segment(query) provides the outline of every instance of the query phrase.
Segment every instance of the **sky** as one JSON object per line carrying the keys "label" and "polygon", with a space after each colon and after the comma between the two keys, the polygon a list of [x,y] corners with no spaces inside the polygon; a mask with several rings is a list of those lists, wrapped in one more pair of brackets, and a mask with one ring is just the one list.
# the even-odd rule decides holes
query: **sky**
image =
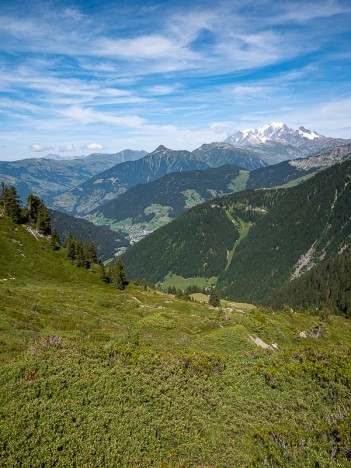
{"label": "sky", "polygon": [[235,129],[253,128],[272,121],[284,122],[292,128],[303,126],[327,136],[351,138],[351,2],[347,0],[291,1],[262,0],[174,1],[124,1],[88,0],[75,2],[60,0],[0,1],[0,157],[2,161],[44,156],[49,153],[72,155],[96,153],[114,153],[127,148],[151,151],[161,144],[173,149],[194,149],[204,143],[223,140]]}

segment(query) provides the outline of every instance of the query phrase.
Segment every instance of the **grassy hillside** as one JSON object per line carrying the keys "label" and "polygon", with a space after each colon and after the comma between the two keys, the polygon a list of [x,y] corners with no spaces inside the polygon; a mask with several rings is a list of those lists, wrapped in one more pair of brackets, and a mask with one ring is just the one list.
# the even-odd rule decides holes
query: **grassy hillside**
{"label": "grassy hillside", "polygon": [[[1,340],[0,405],[1,430],[0,439],[0,465],[5,467],[22,466],[244,466],[252,465],[327,466],[346,466],[350,457],[350,368],[350,322],[340,317],[332,317],[330,322],[321,322],[315,317],[297,313],[242,309],[233,305],[220,312],[200,304],[184,302],[156,291],[145,291],[131,284],[124,292],[98,282],[97,272],[78,269],[65,259],[63,251],[51,251],[47,239],[37,239],[24,228],[0,218],[0,280]],[[258,337],[273,348],[264,349],[253,342]]]}

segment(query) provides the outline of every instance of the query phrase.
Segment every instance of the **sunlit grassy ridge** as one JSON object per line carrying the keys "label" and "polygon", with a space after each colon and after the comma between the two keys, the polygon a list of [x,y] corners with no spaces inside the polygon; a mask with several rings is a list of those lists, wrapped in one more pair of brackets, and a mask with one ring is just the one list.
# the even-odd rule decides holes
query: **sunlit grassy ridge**
{"label": "sunlit grassy ridge", "polygon": [[[123,292],[101,283],[96,272],[79,269],[65,259],[64,251],[52,252],[46,239],[37,240],[22,227],[0,219],[0,341],[1,345],[0,410],[0,466],[246,466],[253,464],[316,466],[347,466],[350,449],[350,358],[351,324],[346,318],[332,316],[330,322],[287,310],[275,313],[225,303],[225,310],[212,309],[204,305],[181,301],[172,296],[131,285]],[[264,350],[250,341],[249,336],[261,338],[267,344],[277,343],[279,350]],[[320,338],[311,337],[317,328]]]}

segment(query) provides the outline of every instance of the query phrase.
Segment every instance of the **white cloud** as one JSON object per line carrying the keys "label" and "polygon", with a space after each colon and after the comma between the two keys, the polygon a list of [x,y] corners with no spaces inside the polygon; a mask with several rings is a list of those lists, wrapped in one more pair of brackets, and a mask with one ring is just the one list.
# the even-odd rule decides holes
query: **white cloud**
{"label": "white cloud", "polygon": [[58,112],[75,120],[79,121],[84,124],[95,123],[99,122],[117,126],[137,128],[140,127],[145,123],[145,119],[139,117],[134,115],[117,116],[107,113],[96,111],[92,109],[88,108],[84,108],[77,106],[73,106],[65,110]]}
{"label": "white cloud", "polygon": [[95,150],[99,150],[106,149],[105,146],[102,145],[98,143],[92,143],[85,145],[80,148],[82,149]]}
{"label": "white cloud", "polygon": [[81,12],[79,9],[72,7],[68,7],[63,11],[64,15],[68,17],[73,19],[75,21],[80,21],[88,17],[82,13]]}
{"label": "white cloud", "polygon": [[33,144],[29,146],[28,149],[33,152],[43,152],[53,150],[56,148],[54,147],[47,146],[45,145],[37,144]]}
{"label": "white cloud", "polygon": [[199,58],[197,54],[188,49],[183,45],[179,43],[175,40],[161,35],[151,35],[147,36],[141,36],[129,39],[115,39],[101,38],[98,42],[96,52],[99,55],[124,58],[136,60],[150,60],[169,59],[173,60],[181,58],[187,60]]}
{"label": "white cloud", "polygon": [[229,128],[227,124],[219,122],[214,123],[210,124],[210,130],[217,134],[223,134],[227,132]]}
{"label": "white cloud", "polygon": [[72,143],[70,143],[63,146],[60,146],[58,149],[59,152],[71,152],[76,150],[75,145]]}
{"label": "white cloud", "polygon": [[305,23],[315,19],[320,19],[325,18],[329,19],[333,16],[350,13],[351,9],[348,7],[342,6],[336,2],[328,0],[324,1],[319,0],[318,6],[313,2],[309,4],[305,2],[282,3],[283,7],[280,14],[279,12],[271,18],[271,22],[280,24],[283,23],[290,23],[294,22],[299,23]]}
{"label": "white cloud", "polygon": [[174,85],[154,85],[156,86],[149,87],[147,90],[148,93],[152,95],[167,95],[172,93],[176,91],[179,87],[180,86]]}

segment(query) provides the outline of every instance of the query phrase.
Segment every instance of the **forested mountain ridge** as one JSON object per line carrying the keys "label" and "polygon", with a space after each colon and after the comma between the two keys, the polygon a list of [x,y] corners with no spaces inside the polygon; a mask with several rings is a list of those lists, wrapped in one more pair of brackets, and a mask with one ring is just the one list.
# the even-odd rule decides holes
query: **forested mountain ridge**
{"label": "forested mountain ridge", "polygon": [[254,188],[267,188],[277,186],[290,184],[294,181],[298,182],[318,171],[323,168],[331,166],[336,163],[351,159],[351,144],[346,144],[332,149],[324,153],[314,155],[304,158],[300,158],[282,162],[281,163],[258,169],[250,172],[246,186],[247,189]]}
{"label": "forested mountain ridge", "polygon": [[123,161],[137,159],[143,157],[146,153],[142,151],[125,150],[115,154],[92,154],[88,156],[77,159],[67,159],[59,160],[40,158],[33,158],[10,162],[0,161],[0,181],[10,185],[15,185],[19,194],[24,202],[29,193],[34,193],[41,197],[47,204],[51,204],[52,198],[58,194],[62,193],[101,172]]}
{"label": "forested mountain ridge", "polygon": [[304,183],[288,189],[247,191],[211,201],[193,208],[166,226],[156,231],[128,250],[124,255],[131,278],[140,274],[153,281],[161,281],[170,271],[185,278],[219,276],[217,286],[222,295],[240,301],[262,302],[289,281],[302,275],[315,265],[349,248],[351,243],[351,182],[351,161],[345,161],[319,172]]}
{"label": "forested mountain ridge", "polygon": [[224,295],[232,296],[234,294],[240,299],[249,298],[253,301],[261,301],[288,282],[299,277],[318,263],[350,248],[351,242],[351,161],[346,161],[319,172],[307,181],[286,191],[279,201],[257,225],[251,229],[247,237],[238,247],[233,260],[226,271],[222,273],[218,281],[218,286]]}
{"label": "forested mountain ridge", "polygon": [[110,220],[112,223],[130,219],[130,224],[145,223],[157,217],[167,217],[169,221],[183,213],[187,209],[200,203],[244,188],[249,173],[243,169],[229,165],[224,165],[217,168],[189,171],[169,174],[155,181],[145,184],[140,184],[131,188],[123,194],[100,207],[91,215]]}
{"label": "forested mountain ridge", "polygon": [[157,230],[127,250],[122,257],[126,264],[126,270],[131,278],[135,279],[144,277],[153,282],[161,282],[169,272],[186,277],[202,276],[207,278],[219,275],[226,267],[232,251],[246,234],[250,226],[258,221],[282,195],[284,190],[273,190],[244,191],[218,199],[196,206],[177,218],[167,225]]}
{"label": "forested mountain ridge", "polygon": [[140,160],[134,161],[130,161],[119,164],[106,171],[101,173],[85,182],[78,187],[55,198],[53,202],[53,207],[65,211],[69,213],[82,215],[88,213],[98,206],[118,196],[129,188],[138,184],[152,181],[158,179],[171,172],[178,172],[197,169],[205,169],[209,167],[206,163],[200,161],[198,157],[187,151],[174,151],[161,146]]}

